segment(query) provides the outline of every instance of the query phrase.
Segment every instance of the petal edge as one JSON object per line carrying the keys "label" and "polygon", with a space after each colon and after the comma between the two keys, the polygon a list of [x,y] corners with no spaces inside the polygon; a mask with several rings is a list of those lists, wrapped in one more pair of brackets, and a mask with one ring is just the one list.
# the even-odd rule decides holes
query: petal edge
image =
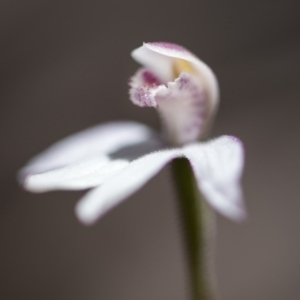
{"label": "petal edge", "polygon": [[28,175],[41,173],[58,168],[63,167],[99,153],[106,154],[113,152],[124,146],[133,144],[148,140],[153,135],[153,131],[146,126],[135,122],[114,122],[98,125],[79,132],[69,136],[55,143],[47,149],[31,159],[19,172],[18,177],[20,182],[22,183]]}
{"label": "petal edge", "polygon": [[205,198],[209,203],[213,207],[222,214],[234,220],[239,221],[246,219],[246,212],[244,205],[241,184],[241,178],[244,161],[244,150],[241,141],[234,137],[230,136],[223,136],[217,139],[201,144],[197,144],[186,146],[184,149],[185,156],[189,159],[198,183],[198,187]]}
{"label": "petal edge", "polygon": [[94,189],[85,195],[78,203],[75,210],[79,220],[85,224],[90,225],[112,208],[118,204],[139,189],[165,166],[168,162],[177,157],[182,156],[182,152],[181,149],[172,149],[170,150],[164,150],[151,153],[133,161],[120,173],[110,180],[99,187]]}

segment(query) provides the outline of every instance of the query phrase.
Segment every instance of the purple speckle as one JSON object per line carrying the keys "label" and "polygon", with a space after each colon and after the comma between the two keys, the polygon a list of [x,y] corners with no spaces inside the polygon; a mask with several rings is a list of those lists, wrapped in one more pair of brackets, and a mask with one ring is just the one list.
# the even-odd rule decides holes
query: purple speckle
{"label": "purple speckle", "polygon": [[237,137],[229,135],[228,137],[234,141],[237,142],[241,143],[241,142]]}
{"label": "purple speckle", "polygon": [[144,79],[145,84],[150,85],[160,85],[161,83],[157,77],[149,71],[147,70],[145,70],[142,75],[143,77],[143,81]]}
{"label": "purple speckle", "polygon": [[186,52],[187,50],[183,47],[177,44],[166,42],[150,42],[152,43],[148,43],[148,44],[156,46],[163,48],[164,48],[172,50],[178,50],[176,51]]}

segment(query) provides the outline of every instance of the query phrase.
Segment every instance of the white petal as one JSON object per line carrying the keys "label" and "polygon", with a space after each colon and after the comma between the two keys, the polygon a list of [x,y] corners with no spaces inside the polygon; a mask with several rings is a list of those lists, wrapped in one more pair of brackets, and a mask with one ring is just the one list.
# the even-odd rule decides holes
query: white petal
{"label": "white petal", "polygon": [[24,182],[24,188],[32,192],[45,192],[53,190],[78,190],[90,188],[98,186],[124,169],[129,163],[127,160],[110,160],[105,156],[100,155],[91,159],[85,160],[77,164],[73,164],[68,166],[44,173],[30,176],[30,174]]}
{"label": "white petal", "polygon": [[152,136],[152,131],[145,126],[134,122],[115,122],[102,125],[100,125],[90,128],[68,137],[56,143],[46,150],[29,161],[29,163],[20,171],[19,176],[22,182],[27,175],[40,173],[62,167],[98,153],[106,154],[116,151],[122,147],[142,142],[147,140]]}
{"label": "white petal", "polygon": [[152,50],[147,47],[148,43],[144,43],[143,46],[140,47],[132,51],[131,55],[136,61],[154,73],[158,76],[159,76],[162,81],[167,82],[173,80],[173,58],[161,54],[157,52]]}
{"label": "white petal", "polygon": [[94,222],[109,210],[118,204],[139,189],[156,174],[171,160],[182,155],[182,149],[173,149],[171,150],[165,150],[149,154],[133,161],[120,173],[107,182],[91,191],[82,199],[81,199],[76,208],[76,214],[81,221],[86,224],[90,224]]}
{"label": "white petal", "polygon": [[196,56],[188,50],[181,46],[176,44],[164,42],[154,42],[150,43],[145,43],[140,47],[136,49],[132,52],[132,57],[141,64],[146,67],[159,77],[161,80],[166,82],[173,81],[173,74],[174,60],[182,60],[191,62],[200,80],[204,85],[208,95],[209,101],[211,103],[212,111],[215,110],[218,103],[219,93],[218,85],[216,77],[210,67],[207,65]]}
{"label": "white petal", "polygon": [[184,148],[184,152],[187,158],[189,159],[195,174],[199,188],[206,200],[217,210],[226,216],[236,220],[240,220],[245,218],[246,214],[244,207],[240,180],[242,172],[244,160],[244,153],[242,143],[236,138],[228,136],[224,136],[205,143],[191,145]]}

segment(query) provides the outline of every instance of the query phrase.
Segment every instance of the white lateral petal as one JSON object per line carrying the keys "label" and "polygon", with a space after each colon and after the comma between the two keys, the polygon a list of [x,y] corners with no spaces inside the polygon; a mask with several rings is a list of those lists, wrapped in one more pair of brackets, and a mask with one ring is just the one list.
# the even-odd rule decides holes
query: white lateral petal
{"label": "white lateral petal", "polygon": [[139,189],[165,166],[171,160],[182,155],[182,149],[173,149],[171,150],[164,150],[146,155],[131,162],[123,171],[101,186],[96,188],[91,191],[80,200],[76,207],[76,214],[81,221],[86,224],[91,224],[108,211]]}
{"label": "white lateral petal", "polygon": [[189,159],[198,183],[199,189],[208,202],[217,210],[226,216],[236,220],[241,220],[245,218],[246,214],[244,207],[240,180],[244,162],[244,153],[242,143],[236,138],[228,136],[223,136],[214,140],[204,143],[195,144],[187,146],[184,149],[185,156]]}
{"label": "white lateral petal", "polygon": [[128,161],[119,159],[111,161],[105,156],[98,156],[84,161],[51,171],[45,173],[28,176],[24,182],[24,188],[32,192],[45,192],[53,190],[78,190],[90,188],[98,186],[124,169],[129,163]]}
{"label": "white lateral petal", "polygon": [[83,159],[88,156],[92,156],[98,153],[107,154],[116,151],[122,147],[131,145],[145,141],[149,139],[153,133],[149,128],[144,125],[133,122],[113,122],[93,127],[72,135],[56,143],[46,150],[29,161],[29,163],[19,172],[19,177],[22,181],[27,175],[41,173],[70,164]]}

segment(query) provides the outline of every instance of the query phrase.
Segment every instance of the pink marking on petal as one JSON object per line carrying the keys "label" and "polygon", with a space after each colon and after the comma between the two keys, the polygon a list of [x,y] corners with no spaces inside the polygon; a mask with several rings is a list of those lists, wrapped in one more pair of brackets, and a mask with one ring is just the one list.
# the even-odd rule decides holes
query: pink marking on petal
{"label": "pink marking on petal", "polygon": [[171,50],[175,50],[185,52],[190,52],[187,49],[180,45],[174,43],[166,42],[149,42],[151,43],[146,43],[148,44]]}
{"label": "pink marking on petal", "polygon": [[157,91],[165,87],[157,77],[147,69],[139,69],[136,73],[129,81],[130,91],[129,89],[130,100],[136,105],[143,107],[158,107],[155,99]]}
{"label": "pink marking on petal", "polygon": [[153,74],[149,71],[148,70],[144,70],[144,72],[142,74],[144,81],[145,84],[148,85],[152,86],[153,85],[160,85],[161,83],[158,78],[153,75],[155,74]]}
{"label": "pink marking on petal", "polygon": [[166,42],[152,42],[148,43],[144,43],[143,46],[150,50],[162,55],[166,57],[177,58],[189,61],[193,63],[198,63],[200,60],[191,52],[187,49],[180,45],[172,43]]}

